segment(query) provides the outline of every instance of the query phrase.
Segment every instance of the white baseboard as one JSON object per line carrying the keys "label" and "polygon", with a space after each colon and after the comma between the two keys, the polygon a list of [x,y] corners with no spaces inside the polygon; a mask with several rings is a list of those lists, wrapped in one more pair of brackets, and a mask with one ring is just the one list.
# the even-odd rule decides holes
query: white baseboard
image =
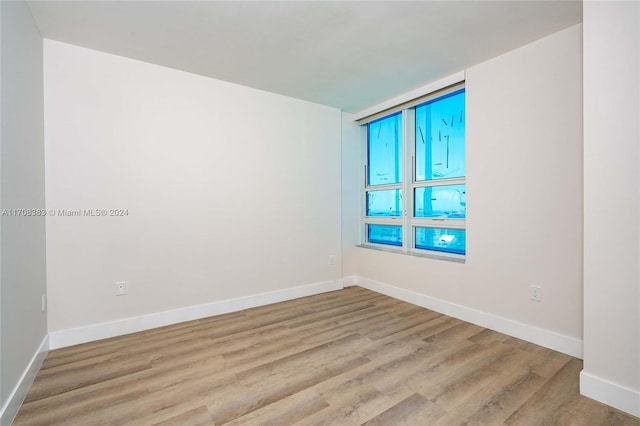
{"label": "white baseboard", "polygon": [[10,426],[18,413],[20,407],[33,383],[40,368],[49,351],[49,337],[45,336],[13,390],[6,400],[1,409],[0,414],[0,426]]}
{"label": "white baseboard", "polygon": [[49,334],[51,349],[55,349],[136,332],[178,323],[237,311],[331,291],[343,289],[342,278],[334,281],[329,281],[294,287],[198,305],[107,322],[69,329],[54,331]]}
{"label": "white baseboard", "polygon": [[359,279],[359,277],[355,275],[350,275],[352,276],[346,276],[342,278],[343,286],[346,287],[354,286],[358,285]]}
{"label": "white baseboard", "polygon": [[580,372],[580,393],[585,396],[613,407],[637,417],[640,417],[640,391],[628,388],[593,375],[583,370]]}
{"label": "white baseboard", "polygon": [[[579,358],[583,357],[583,344],[582,340],[567,336],[548,330],[533,326],[461,305],[450,302],[359,276],[349,277],[349,285],[356,285],[435,311],[521,339]],[[346,277],[343,282],[347,283]]]}

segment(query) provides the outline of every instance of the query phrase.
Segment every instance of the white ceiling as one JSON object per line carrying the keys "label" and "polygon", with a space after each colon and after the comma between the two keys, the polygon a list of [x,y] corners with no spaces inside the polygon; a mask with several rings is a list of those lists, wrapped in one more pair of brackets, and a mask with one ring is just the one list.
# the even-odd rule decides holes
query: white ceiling
{"label": "white ceiling", "polygon": [[318,1],[284,2],[260,1],[140,1],[83,2],[29,1],[32,13],[44,37],[236,83],[355,112],[582,21],[582,3],[573,1],[464,1],[442,2],[431,1],[341,2]]}

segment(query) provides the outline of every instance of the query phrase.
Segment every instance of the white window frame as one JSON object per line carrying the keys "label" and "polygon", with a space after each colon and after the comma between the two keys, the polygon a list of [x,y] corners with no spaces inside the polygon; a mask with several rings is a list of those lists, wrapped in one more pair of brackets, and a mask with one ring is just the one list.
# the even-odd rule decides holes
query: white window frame
{"label": "white window frame", "polygon": [[[401,149],[403,158],[402,165],[402,182],[397,184],[381,185],[368,185],[368,151],[369,147],[367,130],[369,122],[395,114],[398,110],[392,111],[387,114],[376,114],[374,119],[364,121],[361,126],[362,143],[364,147],[363,155],[364,184],[361,193],[361,242],[359,246],[406,254],[462,262],[466,261],[466,255],[422,249],[415,246],[415,228],[457,229],[466,231],[466,219],[454,218],[426,218],[414,217],[413,201],[415,188],[451,185],[466,185],[466,172],[464,177],[418,181],[415,178],[415,108],[425,103],[418,101],[401,109],[402,119]],[[402,216],[367,216],[367,192],[388,189],[400,189],[402,194]],[[377,225],[393,225],[402,227],[402,247],[369,242],[367,228],[368,224]],[[464,83],[459,83],[450,87],[425,96],[432,98],[438,98],[464,87]]]}
{"label": "white window frame", "polygon": [[[361,241],[368,246],[383,249],[392,249],[399,250],[403,247],[367,242],[368,236],[367,225],[382,225],[401,226],[404,234],[404,224],[406,216],[404,183],[406,179],[405,154],[405,125],[404,114],[402,115],[401,151],[403,156],[402,163],[403,170],[401,182],[396,184],[378,185],[368,185],[368,172],[367,168],[368,150],[368,123],[361,127],[364,141],[364,190],[361,195],[362,209],[364,219],[362,225]],[[373,191],[390,190],[395,190],[400,188],[402,195],[402,214],[399,216],[367,216],[367,192]]]}

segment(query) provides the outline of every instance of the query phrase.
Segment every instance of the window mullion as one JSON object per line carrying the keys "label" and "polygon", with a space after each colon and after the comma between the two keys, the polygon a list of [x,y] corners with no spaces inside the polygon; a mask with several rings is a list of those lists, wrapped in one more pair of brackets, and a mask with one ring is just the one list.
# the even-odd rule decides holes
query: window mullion
{"label": "window mullion", "polygon": [[399,183],[397,184],[388,184],[374,185],[370,185],[366,186],[366,191],[377,191],[384,190],[399,189],[403,189],[403,183]]}
{"label": "window mullion", "polygon": [[430,187],[442,186],[459,185],[464,185],[466,180],[464,176],[460,178],[445,179],[431,180],[427,180],[415,182],[414,181],[413,188]]}
{"label": "window mullion", "polygon": [[407,252],[411,251],[413,247],[412,221],[413,211],[413,191],[414,169],[413,165],[415,138],[414,113],[413,109],[406,109],[403,114],[405,153],[404,159],[405,169],[403,185],[405,196],[405,206],[403,218],[403,242],[404,240],[403,250]]}
{"label": "window mullion", "polygon": [[465,229],[466,227],[466,221],[465,219],[425,218],[413,218],[413,226],[425,227],[434,228],[440,228]]}

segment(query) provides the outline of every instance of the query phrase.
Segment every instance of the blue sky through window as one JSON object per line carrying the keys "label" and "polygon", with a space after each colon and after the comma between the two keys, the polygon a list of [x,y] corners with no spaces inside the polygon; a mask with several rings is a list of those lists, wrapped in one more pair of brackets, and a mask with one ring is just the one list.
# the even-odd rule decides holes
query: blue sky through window
{"label": "blue sky through window", "polygon": [[379,225],[369,224],[367,227],[367,232],[368,236],[367,241],[373,243],[390,245],[397,246],[402,246],[402,227],[393,225]]}
{"label": "blue sky through window", "polygon": [[447,178],[464,177],[466,173],[465,150],[465,91],[463,89],[416,107],[415,113],[416,119],[415,131],[416,157],[416,181],[420,181]]}
{"label": "blue sky through window", "polygon": [[437,218],[466,218],[466,185],[443,185],[445,186],[423,187],[415,189],[414,206],[414,217]]}
{"label": "blue sky through window", "polygon": [[428,228],[415,228],[415,244],[416,248],[464,255],[466,252],[466,230],[450,229]]}
{"label": "blue sky through window", "polygon": [[367,185],[373,185],[395,184],[402,182],[402,116],[400,112],[395,114],[375,121],[368,124],[368,158],[367,160],[368,168]]}
{"label": "blue sky through window", "polygon": [[401,190],[397,189],[391,189],[393,190],[369,191],[367,193],[367,216],[400,216],[402,212],[402,201]]}

